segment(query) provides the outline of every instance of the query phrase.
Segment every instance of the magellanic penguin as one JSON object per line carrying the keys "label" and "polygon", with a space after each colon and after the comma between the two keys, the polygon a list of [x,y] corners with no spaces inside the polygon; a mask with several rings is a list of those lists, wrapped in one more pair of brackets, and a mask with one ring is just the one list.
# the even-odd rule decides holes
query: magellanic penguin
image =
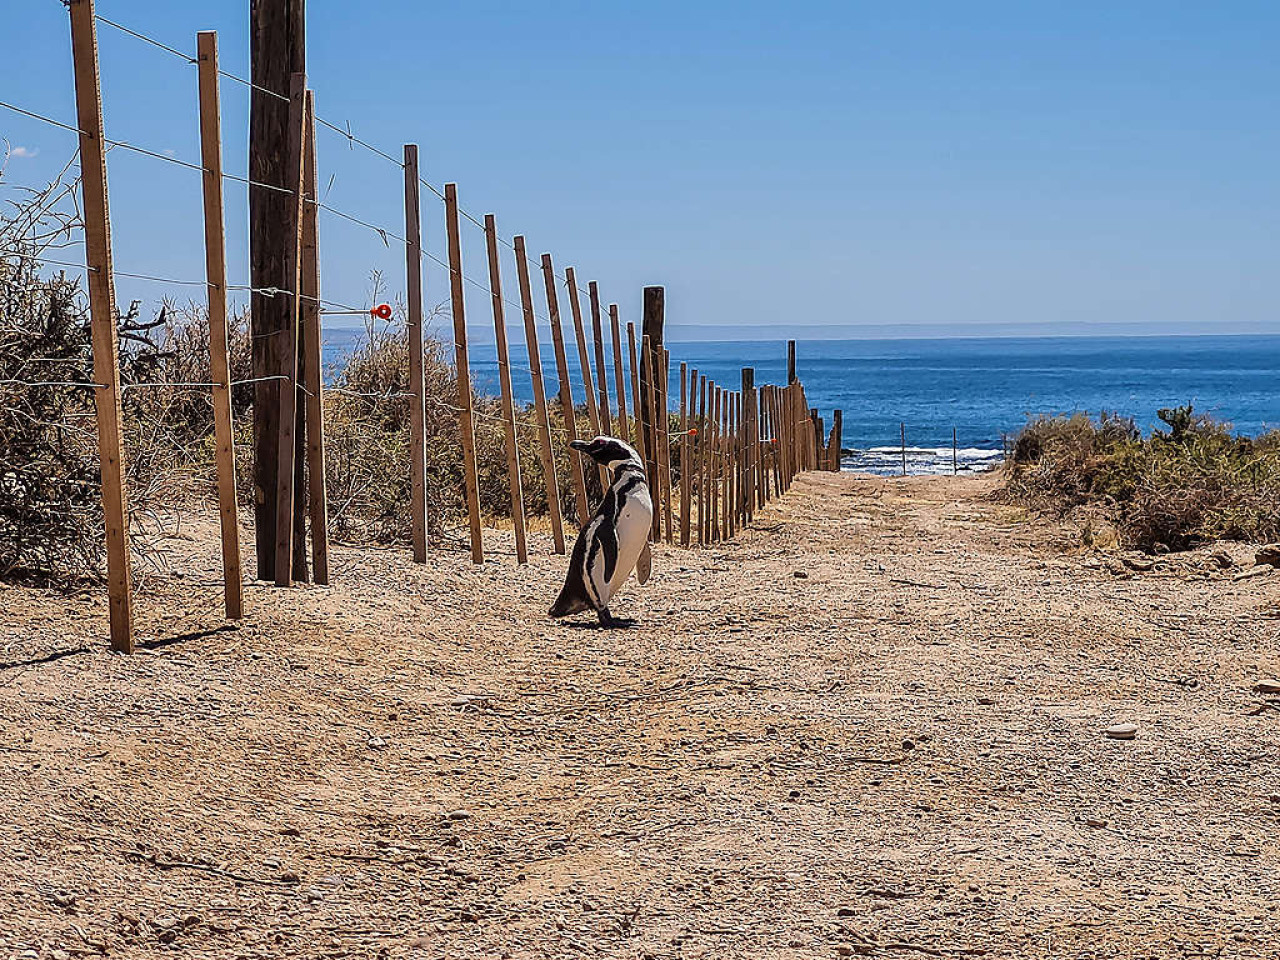
{"label": "magellanic penguin", "polygon": [[613,437],[597,436],[592,441],[572,440],[569,447],[588,455],[611,472],[611,483],[598,509],[580,532],[572,553],[563,589],[549,612],[550,617],[562,617],[590,610],[596,610],[601,624],[606,627],[628,626],[632,621],[613,618],[608,608],[610,600],[616,596],[635,568],[641,583],[647,581],[651,564],[649,537],[653,514],[652,502],[641,457],[630,445]]}

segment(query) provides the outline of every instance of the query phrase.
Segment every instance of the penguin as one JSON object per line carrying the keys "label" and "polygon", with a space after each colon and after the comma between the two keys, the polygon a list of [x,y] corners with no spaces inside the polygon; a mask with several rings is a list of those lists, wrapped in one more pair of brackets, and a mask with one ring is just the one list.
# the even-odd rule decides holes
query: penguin
{"label": "penguin", "polygon": [[615,597],[635,568],[641,583],[647,582],[651,563],[649,540],[653,510],[643,462],[635,449],[617,438],[597,435],[592,441],[572,440],[569,447],[585,454],[610,471],[611,483],[595,513],[580,532],[572,553],[564,585],[549,614],[553,619],[595,609],[601,625],[607,628],[630,626],[634,621],[612,617],[608,607],[610,600]]}

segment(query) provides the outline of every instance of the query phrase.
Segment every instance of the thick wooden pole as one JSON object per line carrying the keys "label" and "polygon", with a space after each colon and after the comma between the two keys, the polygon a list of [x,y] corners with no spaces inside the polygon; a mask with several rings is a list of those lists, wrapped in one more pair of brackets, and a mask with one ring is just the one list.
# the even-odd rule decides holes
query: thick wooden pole
{"label": "thick wooden pole", "polygon": [[501,394],[502,400],[512,517],[518,564],[528,563],[522,487],[518,454],[514,402],[508,352],[495,217],[490,214],[485,216],[485,229]]}
{"label": "thick wooden pole", "polygon": [[[295,125],[291,123],[291,76],[305,73],[305,0],[253,0],[250,7],[251,89],[249,180],[268,186],[249,188],[250,285],[255,289],[279,288],[290,292],[286,296],[251,293],[251,323],[254,378],[286,376],[296,365],[296,266],[289,258],[296,249],[296,196],[292,192],[299,177],[288,147]],[[254,407],[254,473],[255,533],[258,580],[277,581],[278,511],[293,506],[278,504],[281,381],[268,379],[256,383]]]}
{"label": "thick wooden pole", "polygon": [[328,539],[328,513],[323,412],[323,370],[318,237],[318,169],[316,152],[314,96],[308,90],[306,102],[306,125],[307,141],[304,162],[304,179],[308,200],[303,209],[302,263],[300,312],[306,358],[304,383],[305,387],[306,458],[312,553],[313,579],[317,585],[329,584]]}
{"label": "thick wooden pole", "polygon": [[535,403],[535,416],[539,442],[539,450],[544,476],[547,502],[555,552],[562,555],[566,552],[554,455],[550,435],[550,426],[532,296],[525,240],[523,236],[515,236],[513,243],[521,301],[526,343]]}
{"label": "thick wooden pole", "polygon": [[617,400],[618,413],[617,422],[618,438],[628,443],[630,436],[627,420],[627,411],[620,330],[617,304],[610,304],[608,309],[610,320],[615,379],[615,393]]}
{"label": "thick wooden pole", "polygon": [[224,588],[224,613],[229,620],[243,617],[242,575],[240,553],[227,328],[224,205],[223,199],[217,37],[216,31],[199,32],[197,39],[199,96],[206,267],[212,396],[214,420],[216,477],[218,496]]}
{"label": "thick wooden pole", "polygon": [[754,516],[756,497],[756,478],[757,444],[755,440],[756,434],[756,411],[754,377],[754,369],[748,367],[741,370],[743,413],[743,424],[741,433],[743,492],[741,499],[744,523]]}
{"label": "thick wooden pole", "polygon": [[690,434],[690,404],[689,396],[690,382],[696,390],[697,370],[689,371],[685,362],[680,363],[680,471],[681,493],[680,518],[680,544],[686,547],[690,546],[692,481],[692,438]]}
{"label": "thick wooden pole", "polygon": [[420,190],[418,150],[417,144],[404,144],[404,169],[407,298],[409,337],[410,451],[411,505],[410,517],[413,558],[415,562],[426,562],[428,554],[428,520],[426,496],[426,417],[424,363],[423,271],[421,237]]}
{"label": "thick wooden pole", "polygon": [[91,326],[96,413],[105,526],[111,649],[132,654],[134,648],[127,496],[125,487],[118,351],[117,314],[114,289],[106,158],[94,4],[92,0],[70,0],[69,6],[82,179],[81,184]]}
{"label": "thick wooden pole", "polygon": [[296,73],[291,76],[286,184],[293,192],[289,209],[290,230],[286,238],[285,269],[288,290],[296,295],[287,297],[290,320],[275,339],[279,341],[280,351],[277,387],[279,416],[276,467],[275,584],[288,587],[293,581],[293,544],[298,374],[297,351],[301,296],[301,258],[305,137],[305,75]]}
{"label": "thick wooden pole", "polygon": [[472,394],[470,379],[465,318],[464,283],[461,255],[457,192],[456,184],[448,182],[445,186],[445,200],[448,255],[450,267],[451,299],[455,352],[455,363],[458,393],[459,420],[470,531],[471,555],[473,563],[480,564],[484,560],[473,421]]}
{"label": "thick wooden pole", "polygon": [[786,383],[788,386],[796,382],[796,340],[787,340],[787,368]]}
{"label": "thick wooden pole", "polygon": [[[543,253],[541,261],[542,270],[559,379],[559,394],[567,443],[577,438],[576,420],[561,323],[556,280],[551,255]],[[584,527],[588,522],[590,515],[582,457],[570,453],[570,463],[576,492],[577,512],[579,527]]]}
{"label": "thick wooden pole", "polygon": [[[648,337],[649,346],[643,352],[646,357],[655,349],[662,350],[664,340],[665,308],[665,289],[660,286],[644,287],[641,337]],[[653,414],[655,406],[648,393],[648,388],[642,376],[640,414],[643,419],[647,451],[647,472],[652,487],[656,486],[659,478],[658,470],[657,447],[654,441],[655,425]],[[648,364],[648,360],[642,358],[642,363]],[[655,508],[655,523],[658,515]]]}
{"label": "thick wooden pole", "polygon": [[588,284],[594,346],[595,370],[599,395],[598,402],[601,433],[605,435],[614,435],[612,425],[607,383],[607,372],[604,346],[601,308],[597,281],[592,281]]}

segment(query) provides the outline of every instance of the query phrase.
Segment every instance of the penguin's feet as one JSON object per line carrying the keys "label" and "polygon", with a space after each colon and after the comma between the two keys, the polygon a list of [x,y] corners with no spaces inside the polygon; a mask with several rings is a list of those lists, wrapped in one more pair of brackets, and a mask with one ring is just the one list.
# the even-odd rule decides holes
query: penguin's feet
{"label": "penguin's feet", "polygon": [[607,629],[624,629],[632,627],[636,621],[629,618],[617,618],[610,614],[606,607],[598,611],[600,626]]}

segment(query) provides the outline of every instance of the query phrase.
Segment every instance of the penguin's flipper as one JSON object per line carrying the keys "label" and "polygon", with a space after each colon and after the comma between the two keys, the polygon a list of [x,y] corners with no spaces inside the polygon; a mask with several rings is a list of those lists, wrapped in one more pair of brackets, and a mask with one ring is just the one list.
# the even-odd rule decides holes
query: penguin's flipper
{"label": "penguin's flipper", "polygon": [[640,584],[645,584],[650,577],[652,564],[652,555],[649,542],[646,540],[645,544],[640,554],[636,564],[636,569],[637,579]]}

